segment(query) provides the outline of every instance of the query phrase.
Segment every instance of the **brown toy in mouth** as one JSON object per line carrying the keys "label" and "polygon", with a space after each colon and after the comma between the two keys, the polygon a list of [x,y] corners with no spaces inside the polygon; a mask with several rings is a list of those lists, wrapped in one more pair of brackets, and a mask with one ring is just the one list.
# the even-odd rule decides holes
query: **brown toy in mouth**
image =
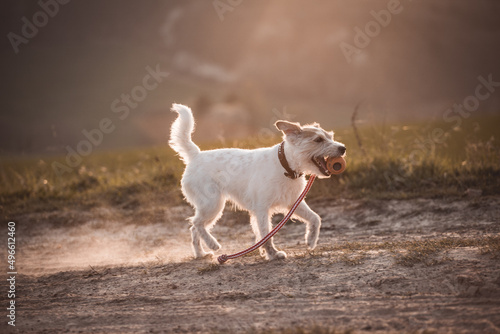
{"label": "brown toy in mouth", "polygon": [[316,165],[323,175],[327,176],[336,175],[341,173],[345,170],[346,164],[344,158],[340,157],[313,157],[312,160]]}
{"label": "brown toy in mouth", "polygon": [[327,161],[327,168],[329,172],[333,175],[341,174],[345,169],[346,167],[346,162],[344,158],[342,157],[329,157]]}

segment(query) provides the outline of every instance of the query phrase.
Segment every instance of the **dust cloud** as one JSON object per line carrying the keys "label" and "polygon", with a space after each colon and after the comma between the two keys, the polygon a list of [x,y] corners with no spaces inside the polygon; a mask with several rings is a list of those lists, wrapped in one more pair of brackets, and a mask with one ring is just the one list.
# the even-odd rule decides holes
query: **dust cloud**
{"label": "dust cloud", "polygon": [[96,268],[110,266],[145,265],[169,263],[182,261],[191,256],[188,223],[183,218],[174,222],[168,221],[156,222],[148,224],[131,224],[116,220],[94,219],[68,227],[62,227],[54,229],[36,229],[27,240],[20,235],[19,273],[33,275],[49,274],[60,271]]}

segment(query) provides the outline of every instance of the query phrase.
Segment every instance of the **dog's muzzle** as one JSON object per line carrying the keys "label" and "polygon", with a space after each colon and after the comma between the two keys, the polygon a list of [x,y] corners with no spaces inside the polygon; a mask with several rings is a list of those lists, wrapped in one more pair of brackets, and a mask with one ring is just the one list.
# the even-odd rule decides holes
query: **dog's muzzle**
{"label": "dog's muzzle", "polygon": [[328,170],[327,166],[328,156],[318,156],[310,158],[317,167],[322,174],[326,176],[331,176],[331,172]]}

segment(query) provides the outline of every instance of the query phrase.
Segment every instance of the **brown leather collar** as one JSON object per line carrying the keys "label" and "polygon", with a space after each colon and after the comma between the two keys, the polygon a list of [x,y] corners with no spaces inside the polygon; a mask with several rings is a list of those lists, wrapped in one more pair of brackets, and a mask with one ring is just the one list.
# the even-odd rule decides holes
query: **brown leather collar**
{"label": "brown leather collar", "polygon": [[284,146],[285,142],[284,141],[279,145],[278,150],[278,157],[282,167],[287,171],[283,174],[287,177],[291,179],[296,179],[302,176],[304,174],[302,173],[298,173],[292,170],[289,165],[286,159],[286,157],[284,151]]}

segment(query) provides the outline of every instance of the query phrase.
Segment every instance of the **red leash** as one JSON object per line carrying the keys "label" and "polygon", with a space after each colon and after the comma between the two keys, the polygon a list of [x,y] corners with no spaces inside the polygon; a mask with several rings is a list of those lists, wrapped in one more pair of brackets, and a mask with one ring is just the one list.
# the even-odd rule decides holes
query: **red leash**
{"label": "red leash", "polygon": [[218,257],[217,259],[220,264],[224,263],[230,259],[234,259],[249,253],[257,249],[267,242],[271,238],[281,229],[290,218],[300,203],[304,198],[310,189],[317,175],[312,174],[309,179],[307,184],[305,188],[288,213],[272,231],[267,234],[264,238],[254,245],[247,249],[238,253],[233,254],[229,255],[224,254]]}

